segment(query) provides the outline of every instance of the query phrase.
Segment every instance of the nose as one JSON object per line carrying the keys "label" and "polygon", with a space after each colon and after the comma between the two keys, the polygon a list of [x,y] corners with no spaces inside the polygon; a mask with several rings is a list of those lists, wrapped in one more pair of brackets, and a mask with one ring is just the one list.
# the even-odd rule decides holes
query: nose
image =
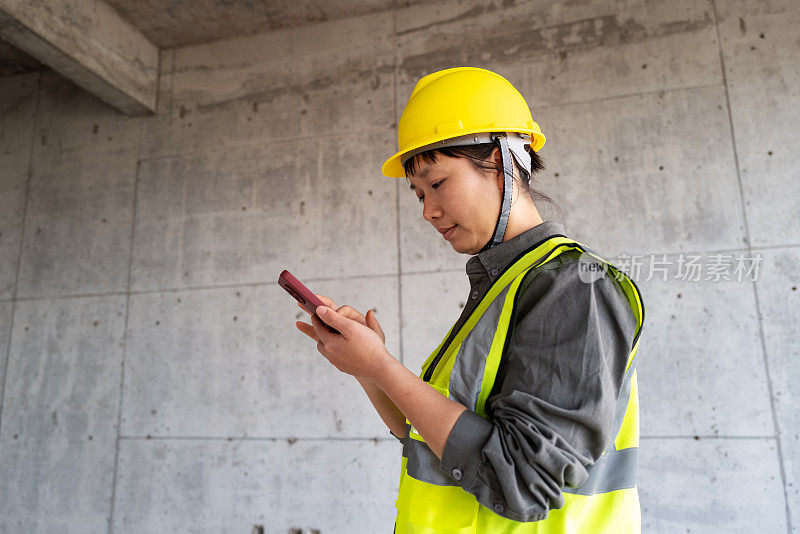
{"label": "nose", "polygon": [[427,195],[423,201],[423,218],[427,221],[432,223],[435,219],[440,218],[442,214],[441,209],[430,197],[431,196]]}

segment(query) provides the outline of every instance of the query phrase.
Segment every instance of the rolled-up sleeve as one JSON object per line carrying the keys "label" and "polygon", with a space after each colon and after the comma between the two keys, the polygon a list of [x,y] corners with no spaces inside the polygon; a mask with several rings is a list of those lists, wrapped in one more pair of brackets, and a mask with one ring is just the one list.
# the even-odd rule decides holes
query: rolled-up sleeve
{"label": "rolled-up sleeve", "polygon": [[580,279],[578,258],[566,255],[539,271],[529,273],[520,288],[509,332],[510,340],[493,391],[487,401],[487,420],[468,409],[462,413],[447,439],[439,468],[454,478],[482,504],[502,516],[518,521],[544,520],[551,508],[560,508],[565,503],[560,488],[580,486],[588,477],[586,467],[598,459],[612,436],[613,417],[635,331],[635,320],[623,292],[608,273],[588,284]]}

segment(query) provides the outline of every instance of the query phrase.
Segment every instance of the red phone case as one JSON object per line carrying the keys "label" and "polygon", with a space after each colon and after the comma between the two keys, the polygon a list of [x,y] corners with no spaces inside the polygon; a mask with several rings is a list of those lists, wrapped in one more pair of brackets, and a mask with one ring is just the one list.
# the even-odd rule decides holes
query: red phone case
{"label": "red phone case", "polygon": [[[325,304],[312,292],[294,276],[288,270],[284,270],[279,276],[278,283],[282,287],[300,303],[302,307],[312,315],[316,315],[316,308],[319,306],[325,306]],[[338,331],[328,326],[329,329],[338,334]]]}

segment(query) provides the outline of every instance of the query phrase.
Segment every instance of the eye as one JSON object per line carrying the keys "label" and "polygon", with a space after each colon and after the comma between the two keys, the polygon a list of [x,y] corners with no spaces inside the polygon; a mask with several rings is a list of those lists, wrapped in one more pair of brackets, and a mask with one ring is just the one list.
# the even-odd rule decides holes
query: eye
{"label": "eye", "polygon": [[[446,180],[444,179],[441,180],[433,184],[432,187],[434,189],[438,189],[438,187]],[[424,199],[424,195],[420,195],[422,196],[418,197],[418,201],[421,203],[423,203]]]}

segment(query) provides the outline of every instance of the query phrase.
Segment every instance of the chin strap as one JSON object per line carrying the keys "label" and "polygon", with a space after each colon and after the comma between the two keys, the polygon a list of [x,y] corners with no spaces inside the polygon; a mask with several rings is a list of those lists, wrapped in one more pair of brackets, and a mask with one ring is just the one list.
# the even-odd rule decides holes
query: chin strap
{"label": "chin strap", "polygon": [[509,150],[508,141],[505,135],[499,135],[492,138],[499,147],[501,154],[504,178],[503,195],[502,204],[493,237],[489,241],[480,252],[490,249],[503,241],[510,213],[513,187],[513,167],[511,155]]}

